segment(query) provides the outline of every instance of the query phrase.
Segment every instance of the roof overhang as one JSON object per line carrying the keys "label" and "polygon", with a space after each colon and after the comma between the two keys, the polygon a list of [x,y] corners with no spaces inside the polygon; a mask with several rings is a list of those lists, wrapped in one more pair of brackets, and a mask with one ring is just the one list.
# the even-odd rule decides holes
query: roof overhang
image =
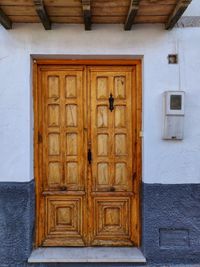
{"label": "roof overhang", "polygon": [[165,24],[165,28],[168,30],[173,28],[189,5],[193,0],[0,0],[0,23],[7,29],[11,29],[13,23],[36,23],[41,22],[46,30],[50,30],[52,23],[81,24],[85,24],[85,30],[91,30],[93,24],[123,24],[125,30],[130,30],[134,24],[149,23],[160,23]]}

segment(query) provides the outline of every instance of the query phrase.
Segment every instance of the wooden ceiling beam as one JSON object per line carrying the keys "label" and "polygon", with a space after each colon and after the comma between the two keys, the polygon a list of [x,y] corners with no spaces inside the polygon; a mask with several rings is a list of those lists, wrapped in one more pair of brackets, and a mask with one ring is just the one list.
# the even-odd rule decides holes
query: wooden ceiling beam
{"label": "wooden ceiling beam", "polygon": [[46,30],[50,30],[51,28],[51,22],[47,13],[44,5],[43,0],[33,0],[35,5],[36,11],[41,21],[41,22]]}
{"label": "wooden ceiling beam", "polygon": [[175,25],[181,17],[191,2],[193,0],[179,0],[174,9],[170,15],[167,22],[165,26],[166,30],[171,30]]}
{"label": "wooden ceiling beam", "polygon": [[124,30],[131,30],[132,26],[134,22],[134,20],[137,14],[139,7],[140,0],[131,0],[130,6],[129,9],[126,20],[124,26]]}
{"label": "wooden ceiling beam", "polygon": [[2,9],[0,7],[0,24],[6,29],[11,29],[12,27],[12,23],[8,16],[4,13]]}
{"label": "wooden ceiling beam", "polygon": [[89,0],[82,0],[82,4],[83,14],[84,18],[85,30],[91,30],[92,21],[91,20],[91,1]]}

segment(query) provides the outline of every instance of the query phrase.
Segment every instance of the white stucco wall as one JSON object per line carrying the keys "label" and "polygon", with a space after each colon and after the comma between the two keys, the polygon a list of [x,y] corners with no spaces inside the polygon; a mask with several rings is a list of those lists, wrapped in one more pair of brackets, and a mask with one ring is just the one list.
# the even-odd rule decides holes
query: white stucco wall
{"label": "white stucco wall", "polygon": [[192,2],[187,9],[184,14],[184,16],[199,16],[200,14],[200,5],[199,0],[192,0]]}
{"label": "white stucco wall", "polygon": [[[14,24],[14,29],[7,31],[0,25],[0,163],[0,181],[28,181],[33,179],[33,156],[32,115],[31,60],[30,55],[78,55],[100,55],[143,56],[143,127],[144,131],[143,146],[143,181],[147,183],[200,183],[200,77],[199,73],[200,67],[200,28],[175,29],[170,32],[163,30],[163,25],[139,25],[129,32],[124,31],[122,25],[93,25],[93,31],[85,32],[82,25],[54,25],[52,31],[45,31],[40,24]],[[162,130],[162,93],[166,90],[184,90],[186,94],[185,127],[185,137],[183,141],[165,141],[161,140]],[[179,53],[179,65],[168,65],[167,59],[168,53]],[[191,9],[191,15],[192,13],[195,9]],[[194,1],[195,6],[198,1]]]}

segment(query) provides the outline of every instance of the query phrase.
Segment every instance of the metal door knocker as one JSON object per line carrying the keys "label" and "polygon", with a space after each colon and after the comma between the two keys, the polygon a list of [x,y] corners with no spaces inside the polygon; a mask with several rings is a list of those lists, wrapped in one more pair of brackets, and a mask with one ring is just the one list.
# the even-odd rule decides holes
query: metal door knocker
{"label": "metal door knocker", "polygon": [[110,94],[109,101],[109,108],[111,112],[114,110],[114,99],[112,94]]}

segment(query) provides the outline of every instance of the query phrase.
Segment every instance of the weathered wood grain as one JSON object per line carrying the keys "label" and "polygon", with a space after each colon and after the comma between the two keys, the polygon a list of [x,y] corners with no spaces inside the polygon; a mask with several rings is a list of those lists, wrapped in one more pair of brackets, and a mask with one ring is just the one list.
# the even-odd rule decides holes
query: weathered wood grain
{"label": "weathered wood grain", "polygon": [[82,6],[84,21],[85,26],[85,30],[91,30],[92,21],[91,18],[92,15],[91,10],[91,0],[82,0]]}
{"label": "weathered wood grain", "polygon": [[34,1],[36,11],[43,25],[46,30],[50,30],[51,28],[51,22],[47,12],[44,5],[43,0],[33,0],[33,3]]}
{"label": "weathered wood grain", "polygon": [[12,23],[10,19],[4,12],[0,7],[0,24],[6,29],[11,29],[12,27]]}
{"label": "weathered wood grain", "polygon": [[[141,72],[140,61],[122,60],[46,60],[34,60],[34,127],[35,133],[34,137],[35,155],[36,199],[36,246],[89,246],[94,245],[131,246],[140,244],[140,216],[139,212],[140,198],[141,168],[141,140],[139,136],[141,124]],[[115,99],[113,112],[109,110],[108,98],[111,91]],[[91,166],[87,160],[87,150],[89,146],[93,154]],[[38,131],[41,136],[38,140]]]}
{"label": "weathered wood grain", "polygon": [[171,13],[165,25],[166,30],[168,30],[172,29],[181,17],[182,15],[185,11],[191,2],[193,0],[179,0],[176,5],[175,7]]}
{"label": "weathered wood grain", "polygon": [[[67,23],[84,24],[86,29],[90,30],[92,24],[124,24],[124,28],[128,30],[130,29],[134,23],[162,23],[166,24],[166,29],[171,29],[176,23],[192,0],[159,0],[155,1],[143,0],[97,0],[93,1],[89,0],[43,0],[0,0],[0,6],[4,15],[1,15],[4,19],[5,24],[5,17],[10,21],[16,22],[35,23],[41,21],[46,29],[50,29],[52,23]],[[38,8],[35,8],[34,1],[38,3]],[[39,20],[37,17],[39,13]]]}
{"label": "weathered wood grain", "polygon": [[136,16],[139,9],[139,6],[140,0],[131,0],[130,6],[129,9],[127,16],[126,21],[124,25],[124,30],[130,30],[134,22],[134,20]]}

